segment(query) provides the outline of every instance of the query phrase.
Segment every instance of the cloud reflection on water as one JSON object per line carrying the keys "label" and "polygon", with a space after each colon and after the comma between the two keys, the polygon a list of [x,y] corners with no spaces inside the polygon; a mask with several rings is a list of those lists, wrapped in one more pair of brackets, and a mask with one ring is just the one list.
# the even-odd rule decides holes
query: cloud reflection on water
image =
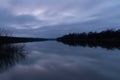
{"label": "cloud reflection on water", "polygon": [[[85,47],[87,48],[79,47],[71,47],[64,45],[60,43],[55,42],[51,42],[47,41],[49,42],[39,42],[39,44],[37,43],[27,43],[26,48],[31,51],[27,55],[26,60],[23,62],[18,64],[8,71],[5,72],[0,75],[0,79],[3,80],[41,80],[39,79],[46,80],[72,80],[76,79],[76,80],[80,79],[87,80],[111,80],[112,78],[117,79],[119,79],[118,74],[119,74],[119,70],[118,72],[120,66],[119,63],[120,58],[119,57],[119,50],[108,51],[108,50],[100,48],[93,48]],[[116,75],[111,75],[114,74]],[[6,76],[8,77],[5,77]]]}

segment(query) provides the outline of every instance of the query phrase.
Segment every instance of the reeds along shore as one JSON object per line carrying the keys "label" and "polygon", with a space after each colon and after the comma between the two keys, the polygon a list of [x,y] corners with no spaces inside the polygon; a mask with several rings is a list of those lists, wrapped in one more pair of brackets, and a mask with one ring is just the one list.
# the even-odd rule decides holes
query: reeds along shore
{"label": "reeds along shore", "polygon": [[10,68],[15,65],[15,64],[20,62],[20,61],[25,59],[25,58],[28,53],[25,49],[25,45],[23,44],[18,44],[20,45],[16,44],[17,45],[13,44],[0,44],[0,73]]}

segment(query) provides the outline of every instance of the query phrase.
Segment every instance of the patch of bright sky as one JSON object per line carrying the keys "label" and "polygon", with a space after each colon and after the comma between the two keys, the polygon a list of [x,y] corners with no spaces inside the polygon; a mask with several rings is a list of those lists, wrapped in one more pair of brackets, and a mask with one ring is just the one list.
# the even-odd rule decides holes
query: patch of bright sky
{"label": "patch of bright sky", "polygon": [[26,9],[18,10],[16,11],[15,9],[15,13],[18,15],[27,15],[38,16],[46,11],[44,10],[46,9],[39,8],[37,9],[32,9],[34,10]]}

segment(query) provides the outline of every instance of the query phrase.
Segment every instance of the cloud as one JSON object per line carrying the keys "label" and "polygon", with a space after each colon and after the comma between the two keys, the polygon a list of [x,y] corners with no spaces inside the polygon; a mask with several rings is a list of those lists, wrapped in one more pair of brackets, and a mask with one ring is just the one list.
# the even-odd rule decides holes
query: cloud
{"label": "cloud", "polygon": [[[55,28],[56,30],[56,27],[61,26],[63,31],[67,29],[66,28],[70,30],[71,28],[74,30],[79,29],[79,30],[83,28],[87,30],[89,27],[93,25],[93,21],[95,25],[97,22],[97,26],[95,26],[92,28],[90,29],[98,29],[102,26],[105,26],[102,28],[104,28],[108,27],[107,23],[108,24],[114,27],[114,26],[119,25],[119,17],[120,12],[119,9],[120,5],[120,1],[118,0],[110,0],[112,1],[106,0],[48,0],[9,0],[0,0],[1,1],[0,6],[0,19],[1,25],[5,25],[13,29],[29,29],[34,30],[38,29],[43,31],[42,28],[44,28],[48,30],[46,31],[50,31],[48,27]],[[65,27],[67,26],[62,27],[62,25],[68,25],[71,27]],[[78,27],[73,26],[75,23],[77,26]],[[79,24],[81,25],[78,25]],[[84,25],[85,24],[87,25]]]}
{"label": "cloud", "polygon": [[1,25],[5,25],[11,27],[18,28],[22,27],[20,28],[24,27],[23,28],[25,27],[28,28],[32,27],[31,28],[35,25],[41,22],[41,21],[37,19],[32,15],[25,15],[27,14],[19,15],[15,14],[10,11],[11,10],[5,9],[0,9],[0,23]]}

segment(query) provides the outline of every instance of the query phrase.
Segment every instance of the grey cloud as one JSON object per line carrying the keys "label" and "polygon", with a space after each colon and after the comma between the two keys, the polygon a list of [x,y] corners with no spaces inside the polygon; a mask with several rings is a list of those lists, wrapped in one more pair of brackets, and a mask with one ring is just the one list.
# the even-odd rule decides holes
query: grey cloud
{"label": "grey cloud", "polygon": [[[3,1],[6,6],[7,7],[2,10],[2,6],[1,5],[0,14],[0,20],[1,24],[4,24],[8,26],[8,24],[9,24],[17,27],[13,27],[13,29],[16,28],[26,28],[26,30],[29,26],[29,29],[36,31],[37,32],[33,34],[43,33],[41,34],[46,35],[59,35],[65,33],[71,32],[76,32],[96,30],[110,28],[120,28],[119,25],[119,13],[120,13],[119,9],[120,5],[120,1],[118,0],[110,0],[112,1],[106,0],[48,0],[25,0],[5,0],[7,1]],[[33,14],[31,13],[35,11],[35,10],[39,10],[42,9],[44,11],[36,16]],[[28,11],[28,14],[16,15],[17,14],[20,12],[23,12],[24,14],[24,11]],[[29,33],[31,32],[27,31],[29,32],[24,31],[22,32]],[[113,27],[116,26],[118,27]],[[0,4],[2,4],[1,2]]]}
{"label": "grey cloud", "polygon": [[37,18],[31,15],[18,15],[14,14],[9,10],[4,9],[0,9],[0,24],[3,25],[10,26],[15,25],[17,28],[17,26],[21,26],[22,27],[24,25],[30,25],[28,27],[31,25],[37,24],[41,22],[42,21],[40,21],[37,19],[35,19]]}

